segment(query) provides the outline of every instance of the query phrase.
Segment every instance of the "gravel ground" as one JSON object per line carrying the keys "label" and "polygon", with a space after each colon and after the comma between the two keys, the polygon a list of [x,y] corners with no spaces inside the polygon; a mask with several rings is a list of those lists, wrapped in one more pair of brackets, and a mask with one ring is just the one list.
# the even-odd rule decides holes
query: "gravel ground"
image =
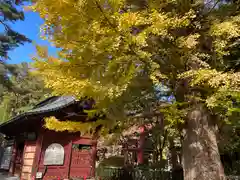
{"label": "gravel ground", "polygon": [[7,172],[0,172],[0,180],[19,180],[19,178],[17,177],[10,177],[5,173]]}

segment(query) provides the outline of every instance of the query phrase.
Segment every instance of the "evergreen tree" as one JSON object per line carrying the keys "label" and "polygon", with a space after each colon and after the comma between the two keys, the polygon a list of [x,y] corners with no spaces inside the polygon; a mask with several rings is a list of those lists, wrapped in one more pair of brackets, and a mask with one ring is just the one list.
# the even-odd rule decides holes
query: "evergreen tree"
{"label": "evergreen tree", "polygon": [[17,5],[18,4],[19,6],[22,1],[8,0],[1,0],[0,3],[0,14],[1,12],[0,21],[0,25],[2,26],[3,32],[0,33],[0,84],[2,85],[9,90],[13,90],[12,84],[10,80],[9,79],[8,72],[13,71],[13,67],[10,65],[6,65],[6,60],[9,59],[8,54],[8,52],[19,46],[24,44],[26,42],[32,42],[28,38],[23,35],[12,29],[10,24],[15,22],[19,20],[23,21],[24,19],[24,13],[20,10],[18,10]]}
{"label": "evergreen tree", "polygon": [[0,122],[4,122],[10,119],[10,118],[28,110],[32,108],[38,103],[45,98],[50,92],[50,91],[44,88],[44,86],[43,82],[40,78],[32,76],[31,74],[31,70],[26,62],[21,64],[13,64],[14,69],[14,73],[15,75],[10,77],[10,79],[12,83],[15,88],[15,92],[8,91],[6,88],[3,92],[1,97],[0,110],[0,118],[1,116]]}

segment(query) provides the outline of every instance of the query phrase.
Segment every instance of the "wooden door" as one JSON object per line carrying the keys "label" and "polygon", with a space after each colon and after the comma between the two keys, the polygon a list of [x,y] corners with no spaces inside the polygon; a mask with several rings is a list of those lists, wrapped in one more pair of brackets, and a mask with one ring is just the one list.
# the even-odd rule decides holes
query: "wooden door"
{"label": "wooden door", "polygon": [[70,168],[70,178],[80,178],[89,177],[93,176],[93,169],[92,164],[93,166],[91,151],[91,146],[89,145],[77,144],[73,144],[72,147],[72,152]]}
{"label": "wooden door", "polygon": [[17,143],[16,152],[15,164],[14,175],[20,177],[21,177],[22,168],[23,164],[23,158],[24,146],[24,142],[22,142],[18,144]]}

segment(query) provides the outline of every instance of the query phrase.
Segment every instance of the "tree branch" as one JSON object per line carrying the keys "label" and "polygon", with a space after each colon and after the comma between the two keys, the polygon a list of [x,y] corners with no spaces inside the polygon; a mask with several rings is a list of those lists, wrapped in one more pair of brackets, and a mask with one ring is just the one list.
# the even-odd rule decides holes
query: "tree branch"
{"label": "tree branch", "polygon": [[0,19],[0,24],[1,24],[6,28],[4,29],[9,30],[10,29],[8,25],[1,20]]}
{"label": "tree branch", "polygon": [[[104,12],[101,6],[97,1],[98,0],[95,0],[95,5],[96,3],[97,7],[100,11],[104,17],[104,18],[112,28],[115,32],[119,33],[122,37],[124,37],[122,33],[118,31],[114,25],[108,18]],[[134,50],[132,46],[130,44],[129,48],[130,46],[130,49],[135,55],[139,57],[139,56]],[[144,58],[140,58],[143,63],[147,63],[146,62],[145,60],[142,59]]]}
{"label": "tree branch", "polygon": [[95,0],[95,3],[100,11],[104,17],[104,18],[113,29],[117,32],[118,32],[114,25],[108,18],[104,12],[101,6],[97,0]]}

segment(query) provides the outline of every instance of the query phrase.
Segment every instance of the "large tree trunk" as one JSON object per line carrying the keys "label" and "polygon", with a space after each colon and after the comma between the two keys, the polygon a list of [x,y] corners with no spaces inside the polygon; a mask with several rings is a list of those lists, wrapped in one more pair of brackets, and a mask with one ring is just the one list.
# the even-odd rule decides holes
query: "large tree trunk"
{"label": "large tree trunk", "polygon": [[211,119],[211,116],[203,105],[197,105],[188,115],[186,124],[185,135],[183,145],[183,162],[184,176],[184,180],[224,180],[225,178],[224,171],[221,163],[220,156],[217,144],[216,129],[214,124]]}

